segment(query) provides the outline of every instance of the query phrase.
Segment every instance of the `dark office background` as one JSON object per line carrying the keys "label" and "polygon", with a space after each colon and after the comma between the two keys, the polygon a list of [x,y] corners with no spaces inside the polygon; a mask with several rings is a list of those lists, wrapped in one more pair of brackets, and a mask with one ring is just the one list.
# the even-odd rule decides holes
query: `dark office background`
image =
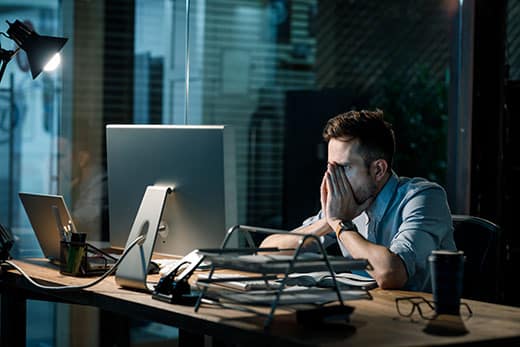
{"label": "dark office background", "polygon": [[[381,108],[394,126],[399,140],[395,169],[399,175],[426,177],[446,187],[453,213],[476,215],[490,220],[502,226],[500,273],[505,276],[497,302],[518,305],[519,287],[512,284],[520,262],[520,240],[513,217],[518,207],[520,163],[514,149],[519,148],[520,86],[520,2],[509,0],[334,1],[316,0],[191,0],[187,24],[185,1],[159,0],[24,1],[3,0],[0,6],[0,20],[29,19],[40,34],[68,36],[70,40],[64,52],[62,72],[30,81],[22,57],[9,65],[0,88],[0,221],[12,228],[18,241],[14,256],[37,255],[39,251],[17,197],[19,190],[63,194],[73,207],[78,193],[73,180],[78,169],[73,165],[84,147],[104,169],[104,125],[111,123],[183,124],[185,120],[185,35],[189,24],[190,63],[189,124],[232,124],[235,130],[239,223],[291,229],[319,209],[318,189],[326,160],[326,148],[320,135],[327,118],[350,109]],[[96,323],[82,343],[114,343],[103,328],[107,322],[119,321],[119,329],[133,328],[125,343],[140,346],[176,339],[174,329],[141,321],[126,321],[94,310],[34,301],[29,306],[29,346],[76,344],[68,327],[83,318]],[[107,220],[102,210],[90,224],[101,231],[92,238],[106,238]],[[67,141],[70,154],[65,162],[61,140]],[[2,47],[10,48],[10,42],[1,38]]]}

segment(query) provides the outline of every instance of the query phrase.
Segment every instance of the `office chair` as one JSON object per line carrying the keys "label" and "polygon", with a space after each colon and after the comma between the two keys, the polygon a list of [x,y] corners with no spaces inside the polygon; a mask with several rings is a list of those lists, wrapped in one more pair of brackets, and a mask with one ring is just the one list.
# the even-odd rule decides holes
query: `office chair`
{"label": "office chair", "polygon": [[501,265],[501,246],[500,242],[501,232],[501,228],[492,222],[483,218],[467,215],[452,215],[454,230],[454,237],[456,245],[458,249],[464,251],[465,257],[463,292],[463,298],[472,299],[496,303],[500,303],[503,299],[502,285],[503,281]]}

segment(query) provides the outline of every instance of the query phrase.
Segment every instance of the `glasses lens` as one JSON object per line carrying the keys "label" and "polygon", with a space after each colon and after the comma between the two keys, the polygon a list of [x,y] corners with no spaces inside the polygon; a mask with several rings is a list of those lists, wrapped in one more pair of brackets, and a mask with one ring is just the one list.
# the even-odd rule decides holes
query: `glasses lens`
{"label": "glasses lens", "polygon": [[413,301],[408,298],[400,298],[396,299],[396,304],[398,312],[401,316],[407,316],[405,317],[411,316],[414,310],[415,305]]}
{"label": "glasses lens", "polygon": [[432,303],[425,300],[418,304],[418,307],[421,317],[425,319],[431,319],[435,318],[436,314],[433,303]]}

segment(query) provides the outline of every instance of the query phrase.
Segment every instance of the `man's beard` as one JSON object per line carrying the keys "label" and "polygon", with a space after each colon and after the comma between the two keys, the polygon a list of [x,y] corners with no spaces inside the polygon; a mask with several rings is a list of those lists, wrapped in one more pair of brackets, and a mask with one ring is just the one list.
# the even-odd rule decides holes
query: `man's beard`
{"label": "man's beard", "polygon": [[354,192],[353,190],[353,195],[354,199],[358,205],[362,205],[363,204],[368,200],[375,197],[376,193],[376,188],[375,183],[371,182],[367,188],[365,185],[365,189],[361,189],[361,192]]}

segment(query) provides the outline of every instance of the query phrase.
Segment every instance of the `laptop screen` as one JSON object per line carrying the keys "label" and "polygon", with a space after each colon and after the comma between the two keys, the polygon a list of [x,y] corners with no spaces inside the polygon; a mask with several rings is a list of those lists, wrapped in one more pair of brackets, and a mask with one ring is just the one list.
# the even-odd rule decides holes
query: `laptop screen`
{"label": "laptop screen", "polygon": [[[58,195],[23,193],[19,193],[19,195],[32,227],[45,257],[53,261],[59,261],[60,257],[60,243],[62,236],[58,227],[58,218],[63,225],[70,225],[75,230],[72,218],[62,196]],[[59,219],[55,211],[55,210],[58,212]]]}

